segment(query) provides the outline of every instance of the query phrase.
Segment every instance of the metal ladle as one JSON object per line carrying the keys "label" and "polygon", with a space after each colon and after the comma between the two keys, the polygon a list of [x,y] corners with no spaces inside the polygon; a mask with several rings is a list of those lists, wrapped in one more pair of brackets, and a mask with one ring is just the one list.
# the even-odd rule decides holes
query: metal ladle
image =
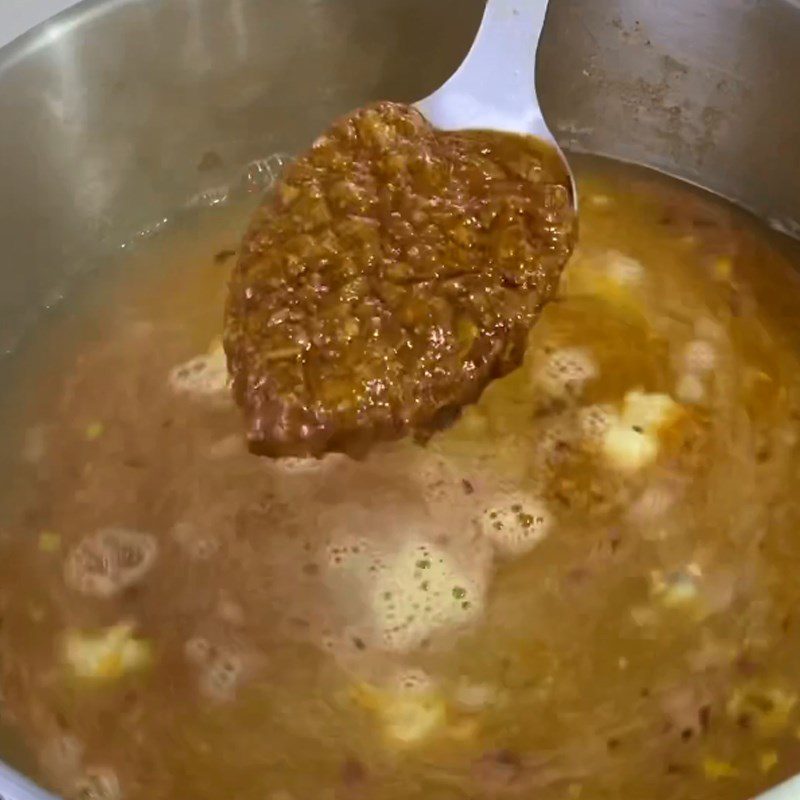
{"label": "metal ladle", "polygon": [[550,145],[559,155],[571,182],[573,202],[578,202],[574,178],[566,158],[545,121],[536,93],[536,55],[550,0],[487,0],[482,22],[467,56],[452,76],[436,91],[415,105],[434,127],[444,130],[475,129],[500,131],[534,136]]}

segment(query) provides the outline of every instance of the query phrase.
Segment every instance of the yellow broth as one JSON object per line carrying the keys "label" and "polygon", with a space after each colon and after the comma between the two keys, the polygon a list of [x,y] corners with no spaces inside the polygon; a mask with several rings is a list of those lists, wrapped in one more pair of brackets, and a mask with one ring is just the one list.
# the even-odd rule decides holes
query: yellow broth
{"label": "yellow broth", "polygon": [[225,286],[250,202],[216,211],[145,244],[98,284],[80,311],[53,321],[29,348],[28,364],[10,399],[9,438],[19,455],[2,500],[0,570],[2,714],[39,761],[37,779],[70,797],[271,800],[461,798],[618,798],[742,800],[800,770],[798,524],[798,317],[797,248],[726,204],[658,175],[608,162],[578,159],[582,237],[557,294],[534,329],[523,367],[489,387],[452,427],[423,446],[407,440],[375,449],[364,462],[333,454],[320,461],[259,459],[245,451],[238,412],[227,391],[219,341]]}

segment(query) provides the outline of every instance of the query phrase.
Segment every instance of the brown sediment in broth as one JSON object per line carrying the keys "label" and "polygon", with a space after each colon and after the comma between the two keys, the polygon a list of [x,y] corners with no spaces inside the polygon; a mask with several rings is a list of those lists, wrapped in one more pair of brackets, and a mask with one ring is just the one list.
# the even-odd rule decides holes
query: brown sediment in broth
{"label": "brown sediment in broth", "polygon": [[[226,392],[218,316],[230,264],[213,256],[234,246],[240,210],[199,238],[195,232],[147,245],[106,300],[114,315],[93,314],[103,338],[79,330],[55,363],[54,389],[25,420],[24,454],[3,504],[0,583],[2,706],[41,761],[40,780],[71,797],[87,791],[87,774],[95,796],[137,798],[399,798],[646,797],[655,800],[741,800],[795,772],[800,765],[796,665],[800,649],[797,524],[798,330],[789,313],[798,301],[791,267],[799,253],[726,205],[663,178],[614,164],[578,160],[583,237],[555,300],[543,314],[521,368],[491,386],[454,426],[421,446],[408,440],[379,447],[360,463],[335,454],[319,461],[267,460],[246,453],[237,410]],[[67,583],[65,568],[78,544],[108,528],[155,537],[159,550],[147,574],[136,575],[136,538],[127,538],[125,585],[115,594],[81,593]],[[62,657],[65,637],[122,624],[149,647],[148,664],[106,680],[72,677]],[[653,435],[647,419],[625,417],[624,398],[634,391],[652,415],[670,396],[669,420]],[[637,436],[658,444],[656,454],[643,450]],[[52,355],[55,328],[41,345]]]}
{"label": "brown sediment in broth", "polygon": [[554,290],[575,241],[575,219],[569,175],[553,149],[533,138],[487,131],[438,132],[412,107],[385,101],[353,112],[334,123],[285,173],[252,219],[231,279],[226,315],[225,343],[237,402],[242,406],[250,448],[265,455],[318,456],[329,451],[364,452],[371,443],[414,433],[425,435],[477,397],[488,382],[519,366],[530,328]]}

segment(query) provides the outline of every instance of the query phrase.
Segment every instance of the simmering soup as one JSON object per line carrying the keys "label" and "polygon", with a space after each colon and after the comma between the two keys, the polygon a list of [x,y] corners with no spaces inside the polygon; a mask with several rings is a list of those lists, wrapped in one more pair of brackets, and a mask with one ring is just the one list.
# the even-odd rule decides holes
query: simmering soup
{"label": "simmering soup", "polygon": [[92,289],[81,308],[52,321],[29,347],[30,365],[16,383],[5,439],[19,456],[5,482],[0,521],[0,666],[3,718],[36,758],[38,780],[70,798],[233,800],[575,798],[744,799],[800,769],[800,618],[800,502],[795,488],[800,460],[800,287],[791,265],[800,265],[797,248],[725,204],[659,175],[611,163],[576,159],[581,199],[581,239],[556,295],[533,330],[522,367],[494,383],[452,425],[422,445],[409,439],[374,447],[362,461],[334,453],[320,460],[262,458],[249,454],[229,387],[220,338],[226,284],[250,202],[213,211],[140,247]]}

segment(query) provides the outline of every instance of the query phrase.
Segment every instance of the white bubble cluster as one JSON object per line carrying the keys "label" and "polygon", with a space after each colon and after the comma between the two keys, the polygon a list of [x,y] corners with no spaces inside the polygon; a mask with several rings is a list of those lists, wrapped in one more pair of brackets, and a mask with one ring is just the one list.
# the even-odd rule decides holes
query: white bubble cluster
{"label": "white bubble cluster", "polygon": [[532,550],[550,531],[552,524],[552,517],[546,505],[541,499],[519,492],[499,496],[483,512],[480,518],[481,533],[489,540],[499,554],[511,557],[524,555]]}
{"label": "white bubble cluster", "polygon": [[82,593],[102,597],[111,597],[140,582],[153,565],[158,551],[158,543],[155,537],[149,534],[123,528],[106,528],[85,537],[68,553],[64,568],[64,580],[69,587]]}
{"label": "white bubble cluster", "polygon": [[460,627],[476,620],[483,610],[485,586],[480,574],[472,575],[450,554],[443,549],[429,542],[411,540],[386,558],[383,568],[376,572],[369,588],[369,605],[372,627],[382,648],[390,651],[405,652],[417,648],[435,633]]}
{"label": "white bubble cluster", "polygon": [[550,475],[558,471],[560,467],[574,456],[580,432],[573,418],[569,415],[560,415],[546,421],[538,432],[534,446],[533,455],[534,464],[538,473]]}
{"label": "white bubble cluster", "polygon": [[609,430],[618,420],[618,414],[615,408],[609,404],[594,404],[581,408],[578,412],[578,423],[583,442],[591,448],[599,447]]}
{"label": "white bubble cluster", "polygon": [[582,347],[564,347],[550,351],[544,360],[534,371],[533,380],[536,387],[546,395],[553,399],[574,399],[581,396],[587,384],[598,377],[600,371],[597,364],[589,349]]}
{"label": "white bubble cluster", "polygon": [[199,397],[212,398],[223,394],[228,386],[228,373],[226,357],[222,345],[218,344],[205,354],[197,356],[175,367],[169,374],[169,384],[176,393]]}
{"label": "white bubble cluster", "polygon": [[328,507],[314,519],[318,533],[313,560],[320,568],[318,578],[324,598],[311,613],[320,620],[313,625],[313,636],[340,659],[373,662],[383,654],[411,652],[423,645],[435,645],[478,618],[483,611],[485,588],[492,568],[491,547],[479,537],[474,524],[474,510],[452,509],[446,521],[428,507],[415,489],[384,494],[378,484],[363,502],[348,502]]}

